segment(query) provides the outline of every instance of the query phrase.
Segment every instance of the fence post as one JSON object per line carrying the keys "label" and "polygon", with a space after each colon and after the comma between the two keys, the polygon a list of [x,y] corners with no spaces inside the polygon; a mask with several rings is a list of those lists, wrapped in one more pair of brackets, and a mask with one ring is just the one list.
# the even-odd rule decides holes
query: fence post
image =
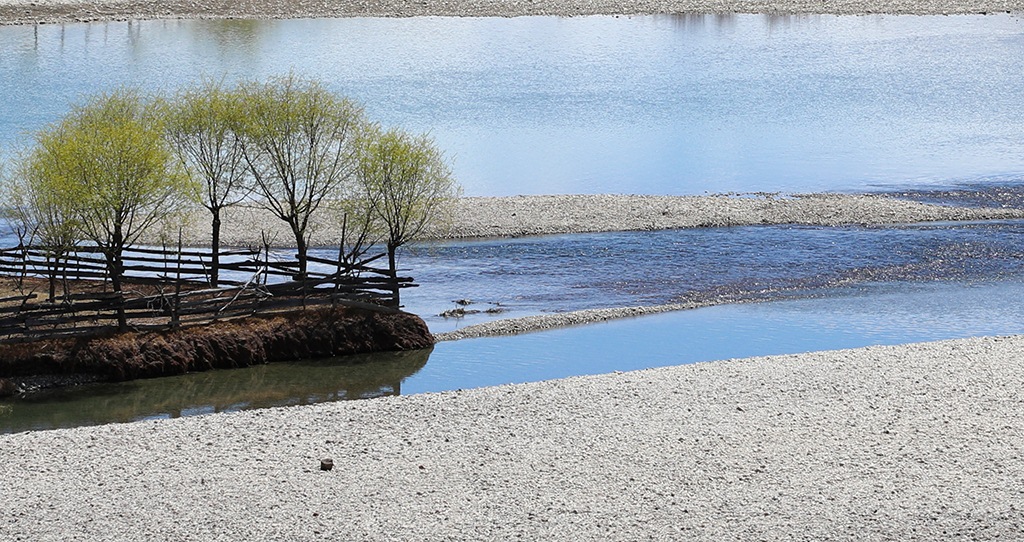
{"label": "fence post", "polygon": [[175,286],[174,295],[171,308],[171,329],[179,327],[180,323],[181,282],[182,251],[182,228],[179,227],[177,254],[177,262]]}

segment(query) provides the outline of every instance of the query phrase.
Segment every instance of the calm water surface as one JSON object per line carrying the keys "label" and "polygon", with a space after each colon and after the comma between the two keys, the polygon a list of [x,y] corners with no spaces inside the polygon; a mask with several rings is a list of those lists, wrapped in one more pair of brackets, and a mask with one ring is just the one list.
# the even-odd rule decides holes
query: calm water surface
{"label": "calm water surface", "polygon": [[166,92],[205,79],[261,78],[290,71],[326,81],[332,89],[363,101],[374,119],[432,133],[455,160],[455,171],[469,195],[560,193],[628,193],[683,194],[736,191],[816,191],[1022,176],[1024,167],[1024,21],[1014,15],[923,17],[756,16],[449,18],[246,21],[158,21],[10,27],[0,27],[0,148],[17,148],[27,133],[59,118],[80,98],[128,83]]}

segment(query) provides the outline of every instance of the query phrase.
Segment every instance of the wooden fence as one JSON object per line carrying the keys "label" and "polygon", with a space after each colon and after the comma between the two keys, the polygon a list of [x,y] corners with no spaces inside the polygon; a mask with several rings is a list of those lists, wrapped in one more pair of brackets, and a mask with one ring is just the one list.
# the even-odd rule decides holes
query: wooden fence
{"label": "wooden fence", "polygon": [[375,257],[355,265],[337,259],[309,256],[307,273],[300,277],[298,261],[265,250],[232,250],[220,252],[218,287],[211,287],[208,276],[212,253],[198,250],[167,250],[155,248],[131,248],[123,253],[123,284],[121,293],[110,291],[108,266],[103,253],[94,247],[77,247],[73,253],[54,258],[53,253],[38,247],[0,248],[0,276],[11,282],[17,295],[0,297],[0,340],[9,341],[90,334],[116,328],[122,315],[132,329],[163,329],[302,307],[362,303],[398,307],[397,291],[415,286],[409,277],[392,278],[387,270],[369,267]]}

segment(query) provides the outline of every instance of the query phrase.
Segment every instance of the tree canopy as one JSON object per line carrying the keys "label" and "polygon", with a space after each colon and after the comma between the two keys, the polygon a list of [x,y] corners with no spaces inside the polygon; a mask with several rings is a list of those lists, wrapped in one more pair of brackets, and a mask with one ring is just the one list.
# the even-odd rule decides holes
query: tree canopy
{"label": "tree canopy", "polygon": [[293,234],[298,255],[300,276],[306,273],[306,254],[309,238],[310,217],[328,200],[341,194],[345,185],[353,179],[356,152],[355,143],[365,124],[362,108],[352,101],[333,94],[318,83],[290,75],[260,83],[247,83],[240,90],[244,110],[241,132],[244,143],[244,154],[262,205],[288,224]]}
{"label": "tree canopy", "polygon": [[248,165],[245,159],[244,146],[239,131],[244,115],[240,93],[233,89],[227,89],[220,83],[207,82],[199,86],[181,91],[167,102],[164,113],[164,133],[174,153],[185,173],[198,188],[198,200],[211,214],[211,254],[210,282],[214,286],[218,285],[220,237],[223,209],[241,202],[252,192]]}
{"label": "tree canopy", "polygon": [[77,107],[59,122],[39,132],[32,150],[20,165],[30,203],[38,217],[53,217],[57,221],[43,229],[73,231],[102,249],[106,257],[114,291],[121,291],[123,249],[134,243],[148,229],[180,209],[193,191],[185,176],[181,175],[163,136],[161,115],[151,99],[132,89],[120,89],[109,94],[100,95]]}
{"label": "tree canopy", "polygon": [[[430,227],[442,224],[451,217],[451,203],[461,193],[445,157],[428,135],[415,135],[400,129],[384,129],[367,120],[361,105],[326,89],[321,83],[291,75],[229,86],[210,82],[185,89],[168,98],[151,97],[129,87],[91,98],[36,134],[33,146],[7,170],[5,209],[31,241],[46,246],[58,257],[82,242],[93,243],[105,254],[114,291],[121,291],[122,252],[148,231],[185,208],[203,207],[210,213],[213,253],[220,247],[221,210],[235,204],[262,207],[287,224],[293,235],[301,279],[307,272],[307,252],[314,223],[336,219],[341,225],[341,260],[355,265],[370,246],[379,243],[386,247],[391,275],[396,277],[396,250]],[[216,285],[219,265],[214,260],[210,279]]]}
{"label": "tree canopy", "polygon": [[384,230],[383,241],[387,248],[391,275],[397,274],[396,250],[416,237],[429,225],[436,226],[451,218],[453,203],[461,191],[451,174],[451,169],[440,150],[428,135],[413,135],[401,129],[384,130],[374,128],[366,131],[359,146],[358,177],[363,187],[370,212],[378,218]]}

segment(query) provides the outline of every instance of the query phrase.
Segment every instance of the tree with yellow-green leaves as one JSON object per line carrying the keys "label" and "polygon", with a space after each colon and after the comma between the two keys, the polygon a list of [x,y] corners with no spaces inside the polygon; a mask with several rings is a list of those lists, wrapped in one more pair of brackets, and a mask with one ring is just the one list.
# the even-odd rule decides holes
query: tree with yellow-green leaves
{"label": "tree with yellow-green leaves", "polygon": [[248,165],[245,159],[244,148],[239,132],[243,111],[240,93],[234,89],[229,89],[218,83],[208,82],[198,87],[185,89],[169,100],[166,105],[164,131],[171,148],[188,176],[199,188],[199,202],[211,214],[211,248],[210,285],[217,287],[219,280],[219,257],[222,209],[243,201],[252,191]]}
{"label": "tree with yellow-green leaves", "polygon": [[320,211],[322,206],[345,192],[346,185],[353,182],[356,162],[356,142],[366,123],[360,106],[327,90],[319,83],[291,75],[257,83],[241,85],[240,94],[243,114],[240,128],[246,160],[256,189],[254,195],[257,202],[289,225],[295,241],[300,279],[306,275],[311,218]]}
{"label": "tree with yellow-green leaves", "polygon": [[[383,241],[387,249],[390,273],[393,278],[397,276],[396,253],[398,248],[410,242],[429,226],[438,227],[451,220],[455,201],[462,191],[454,179],[447,161],[432,139],[426,135],[413,135],[401,129],[382,130],[375,127],[365,131],[358,146],[359,152],[357,176],[363,188],[369,210],[380,222],[384,230]],[[397,302],[399,294],[396,287],[394,294]]]}
{"label": "tree with yellow-green leaves", "polygon": [[[37,192],[58,198],[64,218],[72,222],[82,238],[93,242],[105,256],[113,290],[122,292],[123,252],[147,230],[178,211],[193,197],[194,188],[185,175],[181,174],[174,156],[164,137],[161,110],[153,100],[132,89],[120,89],[111,93],[98,96],[75,108],[59,122],[39,132],[33,148],[20,165],[26,183]],[[126,324],[122,313],[119,319],[120,328]]]}
{"label": "tree with yellow-green leaves", "polygon": [[[55,301],[58,273],[62,261],[82,240],[81,226],[74,212],[74,203],[68,193],[57,190],[49,184],[49,180],[32,169],[32,162],[24,161],[19,164],[18,171],[7,175],[0,175],[0,183],[3,196],[3,207],[22,245],[39,247],[45,253],[50,264],[48,301]],[[67,294],[67,281],[63,279],[64,293]]]}

